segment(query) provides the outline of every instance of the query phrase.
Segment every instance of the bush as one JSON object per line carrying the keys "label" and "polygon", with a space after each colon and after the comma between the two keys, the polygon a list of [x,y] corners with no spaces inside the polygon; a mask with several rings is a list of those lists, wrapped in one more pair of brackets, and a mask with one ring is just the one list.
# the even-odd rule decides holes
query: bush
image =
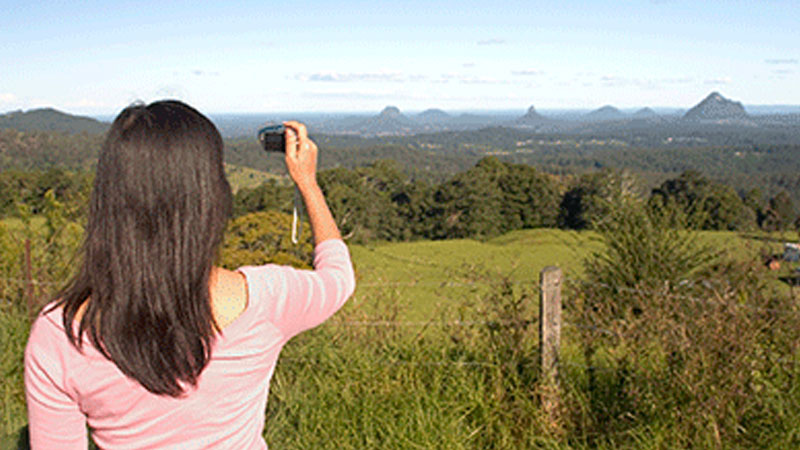
{"label": "bush", "polygon": [[645,435],[649,441],[661,437],[670,447],[737,448],[769,447],[796,448],[800,441],[795,429],[800,417],[800,392],[797,344],[800,340],[800,312],[791,297],[777,288],[772,275],[757,261],[747,263],[719,261],[709,250],[697,245],[688,234],[666,226],[667,219],[656,217],[634,205],[625,205],[600,228],[607,249],[586,261],[587,282],[577,288],[576,323],[587,369],[585,386],[577,391],[581,407],[570,408],[574,435],[584,435],[592,445],[609,444],[616,447],[630,445]]}

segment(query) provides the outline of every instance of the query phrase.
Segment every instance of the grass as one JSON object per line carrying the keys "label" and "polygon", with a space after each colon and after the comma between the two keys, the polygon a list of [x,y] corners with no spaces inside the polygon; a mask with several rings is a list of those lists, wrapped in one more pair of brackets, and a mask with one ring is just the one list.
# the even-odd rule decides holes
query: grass
{"label": "grass", "polygon": [[491,278],[502,273],[517,283],[537,283],[541,269],[549,265],[557,265],[569,276],[577,276],[582,272],[581,261],[589,252],[600,248],[594,234],[548,229],[518,231],[484,242],[467,239],[350,246],[359,279],[353,303],[358,304],[360,298],[385,289],[392,289],[398,292],[398,306],[402,320],[424,320],[457,308],[460,301],[481,292],[474,278],[482,274],[482,278]]}
{"label": "grass", "polygon": [[[487,241],[462,240],[358,245],[350,246],[360,282],[352,301],[328,323],[293,340],[286,346],[272,382],[265,437],[274,448],[554,448],[627,448],[714,447],[713,432],[701,430],[696,438],[686,433],[686,426],[667,411],[641,415],[648,403],[629,406],[639,391],[658,396],[658,386],[649,386],[646,378],[632,378],[609,363],[608,372],[588,373],[578,330],[566,327],[562,336],[563,422],[555,428],[539,407],[536,394],[538,387],[536,322],[524,323],[521,334],[514,320],[535,318],[538,274],[547,264],[560,266],[570,280],[583,275],[583,260],[602,245],[595,233],[542,229],[513,232]],[[19,430],[26,423],[21,374],[22,355],[28,327],[19,292],[6,285],[0,304],[0,431],[0,448],[15,448]],[[764,446],[791,447],[797,443],[790,430],[800,419],[800,386],[789,375],[764,373],[763,395],[771,396],[764,416],[741,433],[764,434]],[[702,241],[740,260],[756,259],[762,252],[780,253],[784,236],[703,232]],[[575,323],[570,311],[578,297],[565,294],[565,323]],[[20,231],[23,223],[6,220],[3,226]],[[452,325],[454,317],[477,325]],[[611,425],[604,428],[600,419],[614,412],[607,419]],[[642,385],[626,385],[625,379],[638,380]],[[643,365],[639,372],[654,370]],[[611,362],[615,353],[605,353]]]}
{"label": "grass", "polygon": [[231,186],[232,191],[235,193],[242,188],[253,188],[259,186],[270,179],[281,178],[276,175],[243,166],[239,166],[225,163],[225,170],[226,176]]}

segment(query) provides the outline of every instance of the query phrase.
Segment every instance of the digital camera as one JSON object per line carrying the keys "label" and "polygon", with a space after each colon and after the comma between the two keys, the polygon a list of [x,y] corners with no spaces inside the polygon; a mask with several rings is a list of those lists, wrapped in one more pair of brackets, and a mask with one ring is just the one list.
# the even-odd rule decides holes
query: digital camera
{"label": "digital camera", "polygon": [[268,125],[258,131],[258,139],[261,143],[264,150],[268,152],[278,152],[285,153],[285,126],[281,123],[276,125]]}

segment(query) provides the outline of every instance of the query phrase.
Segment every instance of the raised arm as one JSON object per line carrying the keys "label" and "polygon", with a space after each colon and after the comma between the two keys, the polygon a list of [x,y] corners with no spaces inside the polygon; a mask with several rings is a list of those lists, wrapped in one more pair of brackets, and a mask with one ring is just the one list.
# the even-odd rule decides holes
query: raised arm
{"label": "raised arm", "polygon": [[341,239],[340,233],[326,202],[316,179],[316,170],[318,149],[315,143],[308,137],[306,127],[301,123],[293,121],[283,123],[286,127],[286,137],[285,160],[290,175],[303,197],[316,245],[331,239]]}
{"label": "raised arm", "polygon": [[355,286],[355,277],[348,249],[341,239],[340,233],[316,179],[317,147],[308,137],[305,126],[298,122],[286,122],[286,165],[304,200],[315,242],[314,271],[300,270],[287,266],[266,265],[239,268],[247,275],[251,293],[268,297],[255,302],[264,308],[264,317],[276,325],[288,339],[304,330],[317,326],[337,311],[353,293]]}

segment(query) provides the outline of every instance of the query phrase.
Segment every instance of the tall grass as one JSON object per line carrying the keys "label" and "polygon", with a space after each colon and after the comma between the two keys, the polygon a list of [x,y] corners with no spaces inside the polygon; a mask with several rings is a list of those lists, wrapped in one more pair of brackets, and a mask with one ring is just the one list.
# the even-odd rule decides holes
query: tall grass
{"label": "tall grass", "polygon": [[[393,283],[358,290],[354,299],[326,324],[296,338],[283,350],[271,387],[264,435],[272,448],[440,448],[445,449],[588,448],[800,448],[800,357],[800,310],[795,299],[769,281],[774,278],[758,264],[728,261],[708,254],[687,235],[664,228],[653,218],[632,210],[609,220],[599,232],[606,250],[586,259],[583,279],[571,279],[563,294],[565,308],[560,375],[561,404],[556,424],[539,406],[537,286],[518,277],[478,270],[476,261],[447,273],[459,286],[443,284],[436,296],[453,296],[434,314],[419,318],[405,288]],[[0,443],[13,449],[26,419],[22,382],[22,354],[29,326],[22,287],[3,282],[0,305],[0,435],[10,435]],[[1,266],[10,268],[2,276],[19,277],[20,251],[0,228]],[[69,261],[70,246],[65,244],[37,261]],[[39,274],[54,281],[70,268],[56,267]],[[35,232],[48,236],[42,224]],[[47,295],[44,283],[37,295]]]}
{"label": "tall grass", "polygon": [[693,236],[665,226],[662,218],[633,203],[622,206],[601,230],[605,249],[587,260],[587,282],[576,289],[573,320],[579,327],[587,378],[580,400],[581,407],[572,412],[576,432],[584,435],[589,444],[608,442],[618,445],[639,445],[640,440],[669,443],[671,447],[734,448],[800,448],[797,426],[800,422],[800,357],[800,309],[795,299],[769,281],[774,278],[759,261],[727,261],[702,245]]}

